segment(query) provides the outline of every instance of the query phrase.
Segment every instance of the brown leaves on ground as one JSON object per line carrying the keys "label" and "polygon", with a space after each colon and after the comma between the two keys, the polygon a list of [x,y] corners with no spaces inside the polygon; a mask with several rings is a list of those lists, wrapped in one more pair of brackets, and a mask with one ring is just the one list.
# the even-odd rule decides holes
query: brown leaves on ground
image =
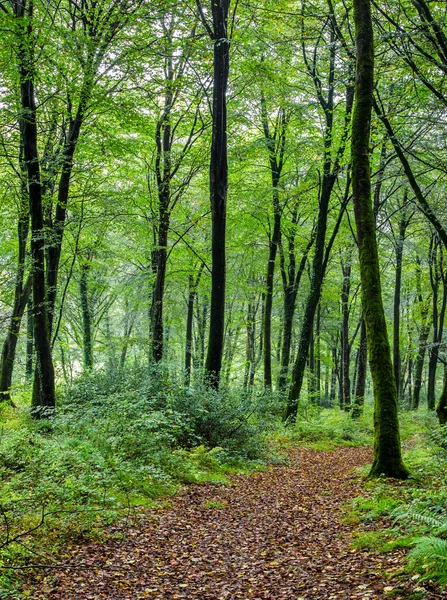
{"label": "brown leaves on ground", "polygon": [[135,525],[125,530],[124,540],[113,539],[76,548],[62,568],[52,570],[29,582],[28,589],[33,585],[32,598],[50,600],[81,600],[198,599],[202,600],[265,599],[357,599],[410,598],[417,587],[425,600],[432,600],[444,596],[400,574],[403,563],[404,551],[381,554],[371,551],[353,551],[349,545],[354,526],[340,522],[341,510],[345,502],[362,493],[360,480],[352,473],[355,468],[371,460],[370,449],[342,448],[326,453],[301,448],[292,451],[290,464],[252,475],[234,477],[232,486],[193,486],[173,501],[171,507],[148,513]]}

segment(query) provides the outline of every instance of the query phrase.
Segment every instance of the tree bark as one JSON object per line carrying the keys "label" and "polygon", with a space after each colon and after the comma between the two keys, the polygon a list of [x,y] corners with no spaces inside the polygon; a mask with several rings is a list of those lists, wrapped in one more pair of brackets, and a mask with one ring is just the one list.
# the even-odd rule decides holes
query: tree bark
{"label": "tree bark", "polygon": [[36,348],[37,372],[38,377],[37,396],[33,396],[32,414],[38,418],[46,415],[47,411],[55,409],[54,369],[52,359],[48,318],[45,275],[44,230],[40,168],[37,139],[36,108],[34,86],[34,44],[32,24],[33,7],[32,3],[14,2],[14,14],[17,19],[24,19],[25,23],[17,26],[22,30],[18,60],[19,65],[21,106],[20,129],[24,160],[27,174],[31,227],[32,284],[34,327],[34,337]]}
{"label": "tree bark", "polygon": [[[401,296],[402,272],[403,252],[406,232],[409,221],[404,213],[399,220],[398,231],[398,236],[395,245],[396,268],[395,273],[394,301],[393,304],[393,364],[398,400],[401,396],[402,392],[401,373],[402,367],[401,362],[400,339],[400,318]],[[400,210],[405,211],[406,197],[405,193],[404,203]]]}
{"label": "tree bark", "polygon": [[33,331],[34,331],[33,315],[33,311],[32,307],[33,303],[31,293],[27,303],[27,332],[26,355],[26,361],[25,370],[26,380],[29,381],[31,380],[33,373],[33,365],[34,343]]}
{"label": "tree bark", "polygon": [[80,294],[83,334],[83,350],[84,370],[91,370],[93,367],[93,351],[92,328],[92,319],[89,296],[88,285],[88,276],[90,265],[88,262],[82,264],[80,268]]}
{"label": "tree bark", "polygon": [[272,344],[271,340],[272,322],[273,290],[276,257],[281,238],[281,210],[279,198],[279,185],[284,162],[284,157],[287,121],[284,109],[280,109],[280,117],[277,122],[277,126],[272,135],[269,125],[265,98],[262,93],[261,103],[262,122],[265,140],[268,152],[271,175],[272,189],[273,222],[273,231],[269,240],[269,251],[266,280],[265,305],[263,328],[264,332],[264,387],[270,390],[272,386]]}
{"label": "tree bark", "polygon": [[354,210],[357,231],[362,292],[362,303],[366,329],[370,366],[374,389],[374,460],[370,473],[371,477],[382,475],[399,478],[406,478],[409,474],[402,461],[397,410],[397,396],[381,292],[379,261],[371,194],[369,152],[371,117],[374,83],[374,47],[370,0],[354,0],[354,16],[357,58],[355,93],[355,100],[352,123],[352,169]]}
{"label": "tree bark", "polygon": [[342,390],[342,403],[345,410],[350,410],[351,403],[350,363],[350,353],[349,328],[349,301],[351,274],[351,265],[348,260],[346,264],[342,264],[343,281],[341,302],[342,308],[341,352],[341,363],[340,374],[342,382],[341,388]]}
{"label": "tree bark", "polygon": [[[227,24],[230,0],[217,0],[211,2],[212,30],[205,20],[207,30],[214,42],[213,73],[212,136],[210,168],[210,201],[212,217],[212,272],[209,339],[205,367],[206,379],[211,388],[218,389],[222,364],[224,339],[226,264],[226,208],[228,184],[227,141],[227,112],[226,99],[229,71],[229,57],[230,41],[228,37]],[[199,10],[203,21],[203,12],[199,1]]]}
{"label": "tree bark", "polygon": [[352,414],[352,418],[359,418],[363,411],[366,384],[367,364],[367,346],[366,325],[362,316],[361,324],[360,337],[358,355],[358,360],[355,391],[354,396],[354,400]]}
{"label": "tree bark", "polygon": [[419,408],[421,387],[422,387],[422,376],[428,338],[430,331],[430,325],[428,320],[429,310],[429,306],[428,301],[424,300],[422,295],[421,276],[421,262],[418,256],[416,259],[417,268],[416,273],[416,283],[418,295],[418,301],[420,308],[420,318],[421,324],[419,336],[418,351],[415,362],[414,383],[414,387],[412,401],[412,408],[417,410]]}
{"label": "tree bark", "polygon": [[22,179],[17,231],[18,247],[17,269],[15,283],[13,308],[7,335],[2,348],[0,366],[0,402],[6,400],[10,400],[10,390],[12,383],[13,371],[16,353],[17,344],[21,326],[22,320],[31,291],[32,285],[32,280],[30,276],[25,284],[25,268],[27,245],[29,230],[29,209],[28,196],[26,184],[26,173],[24,172],[23,157],[23,148],[21,148],[21,162],[20,166],[22,173]]}

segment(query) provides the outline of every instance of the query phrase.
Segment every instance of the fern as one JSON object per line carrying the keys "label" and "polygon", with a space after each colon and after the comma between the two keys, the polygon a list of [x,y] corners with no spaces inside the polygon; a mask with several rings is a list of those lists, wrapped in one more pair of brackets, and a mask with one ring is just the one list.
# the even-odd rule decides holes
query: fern
{"label": "fern", "polygon": [[443,585],[447,585],[447,541],[435,536],[429,536],[418,538],[415,546],[408,555],[410,562],[410,566],[424,572],[423,579],[434,579]]}
{"label": "fern", "polygon": [[433,510],[427,509],[423,510],[410,507],[406,507],[405,509],[401,508],[397,509],[394,513],[395,521],[404,520],[424,525],[426,525],[431,528],[434,536],[441,536],[447,532],[447,516],[444,514],[439,515],[433,514]]}

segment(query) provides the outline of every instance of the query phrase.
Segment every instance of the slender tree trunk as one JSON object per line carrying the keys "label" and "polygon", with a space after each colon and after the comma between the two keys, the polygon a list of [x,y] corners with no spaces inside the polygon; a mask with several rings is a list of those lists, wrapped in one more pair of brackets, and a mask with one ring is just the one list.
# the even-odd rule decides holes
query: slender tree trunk
{"label": "slender tree trunk", "polygon": [[88,262],[81,265],[80,282],[80,294],[83,330],[83,347],[84,369],[90,371],[93,367],[93,351],[92,328],[92,319],[89,296],[88,283],[88,276],[90,265]]}
{"label": "slender tree trunk", "polygon": [[[333,177],[328,171],[323,178],[322,190],[320,199],[314,257],[313,260],[310,291],[307,298],[301,330],[297,356],[293,371],[289,396],[283,420],[292,422],[296,420],[298,401],[303,381],[310,343],[313,332],[313,323],[321,292],[322,282],[324,276],[323,265],[329,203],[334,181]],[[329,170],[330,166],[325,164],[325,171]]]}
{"label": "slender tree trunk", "polygon": [[219,385],[224,343],[225,293],[226,273],[226,207],[228,184],[227,143],[227,115],[226,96],[229,72],[229,52],[230,44],[227,27],[227,23],[230,0],[212,0],[211,5],[211,11],[213,23],[213,29],[209,31],[214,42],[213,75],[212,138],[210,169],[210,200],[212,216],[212,275],[209,336],[205,370],[207,381],[211,387],[217,389]]}
{"label": "slender tree trunk", "polygon": [[194,307],[197,296],[197,290],[201,277],[203,271],[204,265],[202,264],[195,279],[193,274],[189,275],[188,305],[187,312],[186,331],[185,354],[185,386],[189,387],[191,379],[191,374],[193,350],[193,327]]}
{"label": "slender tree trunk", "polygon": [[[401,372],[400,339],[400,318],[401,296],[402,268],[403,252],[406,230],[408,225],[408,221],[403,214],[399,221],[399,231],[395,249],[396,262],[394,294],[393,317],[393,364],[398,398],[400,398],[402,393]],[[403,209],[404,211],[406,199],[405,197]]]}
{"label": "slender tree trunk", "polygon": [[271,339],[272,331],[272,318],[273,296],[274,273],[277,250],[278,245],[280,241],[280,217],[278,195],[277,188],[274,188],[274,194],[277,198],[277,209],[275,212],[275,223],[272,237],[269,243],[269,252],[266,283],[264,321],[263,325],[264,333],[264,386],[269,390],[272,386],[272,367],[271,363],[272,347]]}
{"label": "slender tree trunk", "polygon": [[308,354],[308,369],[307,373],[308,393],[309,400],[312,404],[316,402],[315,375],[315,339],[314,332],[312,326],[312,331],[309,343]]}
{"label": "slender tree trunk", "polygon": [[[288,246],[289,262],[288,269],[286,269],[284,253],[281,250],[281,272],[283,283],[283,332],[281,354],[280,370],[278,387],[282,391],[286,390],[289,369],[293,327],[293,323],[296,305],[296,300],[302,276],[305,270],[309,253],[314,241],[314,235],[312,235],[302,257],[297,272],[296,269],[295,244],[295,232],[292,233],[288,240]],[[293,225],[295,226],[297,222],[297,211],[295,211],[293,217]]]}
{"label": "slender tree trunk", "polygon": [[135,324],[136,318],[136,314],[134,313],[130,315],[131,316],[126,315],[126,320],[124,328],[124,341],[121,352],[119,366],[119,370],[122,372],[124,369],[126,361],[131,335]]}
{"label": "slender tree trunk", "polygon": [[315,333],[315,360],[315,384],[316,402],[320,405],[321,397],[321,301],[317,308],[316,322]]}
{"label": "slender tree trunk", "polygon": [[31,294],[27,303],[27,332],[26,355],[26,361],[25,370],[26,380],[29,381],[31,380],[33,373],[33,365],[34,343],[34,339],[33,335],[34,329],[33,315],[33,311],[32,307],[33,305],[32,298]]}
{"label": "slender tree trunk", "polygon": [[342,264],[343,279],[342,292],[342,309],[341,362],[341,372],[343,400],[343,405],[345,410],[349,410],[351,405],[350,386],[350,353],[349,330],[349,300],[350,288],[351,268],[351,264]]}
{"label": "slender tree trunk", "polygon": [[427,343],[430,331],[430,326],[428,318],[429,312],[429,306],[428,301],[424,301],[422,294],[421,279],[421,262],[418,256],[416,262],[417,266],[416,275],[416,283],[418,294],[418,301],[420,308],[420,320],[421,324],[420,328],[418,348],[418,353],[416,357],[414,375],[414,387],[412,403],[412,408],[417,409],[419,408],[423,369],[426,352]]}
{"label": "slender tree trunk", "polygon": [[[272,186],[272,201],[274,222],[272,235],[269,241],[269,250],[266,283],[264,321],[263,325],[264,331],[264,386],[269,390],[272,386],[272,368],[271,364],[272,346],[271,342],[273,293],[275,265],[278,248],[281,241],[281,211],[279,197],[279,185],[283,164],[286,130],[286,121],[284,109],[280,111],[281,117],[273,135],[270,131],[265,98],[262,94],[261,101],[263,130],[269,157]],[[277,138],[279,138],[279,146],[277,146]]]}
{"label": "slender tree trunk", "polygon": [[160,219],[158,235],[158,247],[156,251],[156,271],[155,282],[153,292],[153,300],[151,310],[151,318],[152,322],[151,326],[152,340],[152,358],[156,364],[162,360],[164,348],[164,330],[163,307],[167,260],[167,250],[169,223],[169,218],[168,214],[164,209],[160,208]]}
{"label": "slender tree trunk", "polygon": [[[26,173],[22,172],[23,177],[19,211],[17,235],[18,241],[18,253],[17,268],[15,284],[13,308],[7,335],[2,348],[0,366],[0,402],[6,400],[10,400],[10,389],[12,384],[12,380],[17,344],[21,326],[22,320],[31,291],[32,283],[31,277],[29,277],[27,282],[24,281],[27,243],[29,230],[29,211],[27,190],[25,181]],[[21,156],[21,167],[23,172],[23,156]],[[21,155],[23,155],[23,148],[21,149]]]}
{"label": "slender tree trunk", "polygon": [[354,16],[357,56],[355,99],[352,123],[352,164],[353,198],[358,240],[360,272],[361,276],[363,314],[365,319],[370,366],[374,389],[374,461],[370,472],[371,476],[385,475],[390,477],[405,478],[409,475],[402,461],[397,410],[397,396],[381,292],[379,261],[371,194],[369,154],[371,114],[373,98],[374,56],[374,47],[370,0],[354,0]]}
{"label": "slender tree trunk", "polygon": [[330,396],[329,403],[330,407],[334,407],[336,395],[337,371],[337,350],[335,345],[332,349],[332,360],[331,379]]}
{"label": "slender tree trunk", "polygon": [[365,392],[367,368],[367,344],[366,325],[362,316],[361,324],[360,337],[358,355],[358,360],[356,382],[354,397],[354,403],[352,413],[352,418],[357,418],[361,415],[363,411]]}
{"label": "slender tree trunk", "polygon": [[440,425],[447,425],[447,365],[444,369],[444,373],[443,386],[442,392],[437,405],[436,411]]}

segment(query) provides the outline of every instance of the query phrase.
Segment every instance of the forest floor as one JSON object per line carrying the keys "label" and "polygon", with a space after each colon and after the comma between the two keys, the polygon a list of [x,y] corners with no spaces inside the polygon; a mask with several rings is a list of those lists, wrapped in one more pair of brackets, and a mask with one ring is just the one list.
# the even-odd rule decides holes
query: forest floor
{"label": "forest floor", "polygon": [[340,599],[412,599],[435,600],[447,596],[403,572],[405,549],[382,553],[371,550],[352,550],[351,542],[358,525],[347,522],[343,515],[347,502],[365,492],[355,469],[371,461],[371,449],[342,447],[328,452],[299,448],[290,451],[290,462],[255,474],[233,476],[231,485],[191,485],[180,495],[156,510],[147,511],[129,524],[111,527],[108,538],[69,549],[60,567],[37,572],[24,588],[25,597],[49,600],[81,600],[198,599],[202,600],[245,599],[331,600]]}

